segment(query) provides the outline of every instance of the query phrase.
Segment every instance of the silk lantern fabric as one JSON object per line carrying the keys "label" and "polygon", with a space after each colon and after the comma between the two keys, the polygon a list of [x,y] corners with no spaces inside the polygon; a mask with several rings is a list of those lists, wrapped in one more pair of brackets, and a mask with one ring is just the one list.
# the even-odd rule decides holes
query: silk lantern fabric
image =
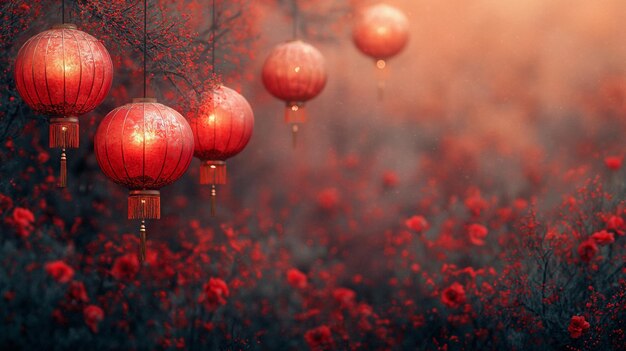
{"label": "silk lantern fabric", "polygon": [[92,36],[80,30],[73,24],[61,24],[32,37],[21,47],[16,58],[14,74],[18,92],[25,102],[36,112],[50,117],[49,138],[51,148],[62,148],[60,187],[66,185],[65,149],[79,147],[79,123],[77,117],[91,111],[101,103],[109,92],[112,83],[113,67],[109,53],[101,42]]}
{"label": "silk lantern fabric", "polygon": [[272,51],[263,66],[262,79],[265,87],[273,96],[286,102],[285,122],[290,123],[304,123],[307,117],[304,108],[305,102],[317,96],[325,87],[327,80],[327,76],[324,57],[315,47],[300,40],[295,40],[278,45]]}
{"label": "silk lantern fabric", "polygon": [[357,16],[353,29],[353,40],[358,49],[365,54],[377,60],[377,66],[382,69],[385,65],[385,61],[401,52],[407,44],[409,35],[408,28],[409,23],[407,17],[398,9],[386,4],[377,4],[363,9]]}
{"label": "silk lantern fabric", "polygon": [[226,160],[240,153],[246,146],[251,138],[254,126],[254,115],[251,107],[247,100],[239,93],[223,85],[219,85],[211,91],[202,95],[199,106],[189,118],[190,125],[193,132],[195,149],[193,155],[201,160],[200,184],[225,184],[227,179],[226,174]]}

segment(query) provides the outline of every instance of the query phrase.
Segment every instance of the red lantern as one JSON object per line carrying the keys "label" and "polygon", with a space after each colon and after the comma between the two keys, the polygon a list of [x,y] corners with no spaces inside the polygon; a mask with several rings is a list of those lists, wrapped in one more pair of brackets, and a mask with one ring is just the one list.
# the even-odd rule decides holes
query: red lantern
{"label": "red lantern", "polygon": [[391,6],[384,4],[377,4],[363,9],[357,17],[353,29],[353,40],[358,49],[365,54],[373,58],[380,73],[379,80],[379,94],[384,88],[384,77],[382,72],[386,65],[386,61],[403,50],[407,43],[409,34],[408,29],[408,18],[399,10]]}
{"label": "red lantern", "polygon": [[190,125],[193,132],[195,149],[193,154],[202,161],[200,172],[200,184],[212,184],[211,212],[213,216],[215,209],[216,184],[226,184],[227,179],[226,166],[226,160],[242,151],[248,143],[251,137],[254,125],[254,116],[251,106],[245,98],[234,90],[220,85],[210,92],[202,95],[198,110],[190,118]]}
{"label": "red lantern", "polygon": [[61,173],[59,187],[65,187],[67,179],[65,149],[79,147],[79,128],[78,117],[96,108],[104,99],[108,93],[112,82],[113,66],[108,52],[101,42],[85,32],[78,30],[74,24],[60,24],[31,38],[19,49],[14,71],[17,90],[25,102],[36,112],[50,117],[49,144],[51,148],[62,148],[61,161]]}
{"label": "red lantern", "polygon": [[262,73],[263,82],[267,90],[274,96],[286,102],[285,121],[291,124],[295,143],[295,136],[298,130],[298,123],[306,123],[307,116],[304,108],[305,102],[317,96],[325,86],[327,79],[324,57],[316,48],[299,40],[296,40],[281,44],[274,48],[265,62]]}
{"label": "red lantern", "polygon": [[145,259],[145,219],[160,219],[160,194],[159,189],[174,182],[186,172],[193,156],[194,144],[192,131],[185,118],[176,111],[149,98],[139,98],[110,112],[102,121],[97,130],[94,141],[97,160],[104,174],[113,181],[128,188],[130,192],[128,200],[128,219],[142,219],[140,231],[142,246],[141,244],[140,260]]}

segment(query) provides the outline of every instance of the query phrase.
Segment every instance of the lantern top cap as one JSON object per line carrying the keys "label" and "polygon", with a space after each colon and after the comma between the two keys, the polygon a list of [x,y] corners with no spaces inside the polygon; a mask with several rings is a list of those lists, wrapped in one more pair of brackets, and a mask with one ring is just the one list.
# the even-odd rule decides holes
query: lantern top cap
{"label": "lantern top cap", "polygon": [[147,98],[133,98],[132,102],[135,103],[156,103],[157,101],[157,99],[155,98],[149,98],[145,97]]}
{"label": "lantern top cap", "polygon": [[76,30],[77,28],[78,27],[74,24],[68,23],[65,23],[61,24],[57,24],[52,26],[52,29],[71,29]]}

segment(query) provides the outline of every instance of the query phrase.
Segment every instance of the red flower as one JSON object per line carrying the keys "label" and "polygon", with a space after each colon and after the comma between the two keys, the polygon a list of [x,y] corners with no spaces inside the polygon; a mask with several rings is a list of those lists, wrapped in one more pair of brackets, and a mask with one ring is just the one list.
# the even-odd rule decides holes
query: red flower
{"label": "red flower", "polygon": [[299,270],[294,268],[287,270],[287,280],[290,285],[295,288],[302,289],[306,288],[307,286],[307,276]]}
{"label": "red flower", "polygon": [[591,239],[588,239],[580,244],[578,248],[578,253],[582,261],[586,262],[590,262],[595,256],[598,252],[599,250],[597,246],[595,241]]}
{"label": "red flower", "polygon": [[478,246],[483,246],[485,243],[484,238],[487,236],[488,232],[487,228],[482,225],[478,224],[472,224],[467,228],[467,232],[469,236],[470,240],[471,243]]}
{"label": "red flower", "polygon": [[51,262],[45,264],[44,268],[47,273],[55,280],[60,283],[66,283],[72,280],[74,274],[74,270],[68,265],[64,262],[60,260]]}
{"label": "red flower", "polygon": [[13,202],[11,198],[3,194],[0,194],[0,214],[1,214],[6,210],[10,209],[13,205]]}
{"label": "red flower", "polygon": [[615,156],[606,156],[604,160],[605,166],[610,170],[615,171],[620,169],[622,165],[623,159],[623,157]]}
{"label": "red flower", "polygon": [[90,305],[85,307],[83,311],[84,319],[86,324],[92,332],[97,333],[98,331],[98,326],[100,322],[104,319],[104,314],[103,310],[99,307],[95,305]]}
{"label": "red flower", "polygon": [[209,282],[203,286],[203,292],[197,302],[204,303],[207,309],[211,310],[216,308],[221,305],[225,305],[227,301],[226,298],[228,298],[230,293],[227,285],[222,279],[216,278],[210,278]]}
{"label": "red flower", "polygon": [[333,188],[328,188],[323,190],[318,194],[317,199],[317,203],[320,208],[326,211],[330,211],[334,210],[337,206],[339,202],[339,193],[337,189]]}
{"label": "red flower", "polygon": [[455,282],[450,286],[443,291],[441,296],[441,300],[443,304],[451,308],[457,308],[466,302],[465,290],[463,286],[457,282]]}
{"label": "red flower", "polygon": [[385,171],[383,175],[383,185],[388,188],[391,188],[396,187],[399,182],[398,177],[396,173],[392,171]]}
{"label": "red flower", "polygon": [[620,216],[611,216],[608,220],[606,225],[607,229],[608,230],[612,231],[621,236],[625,234],[623,230],[625,222],[624,221]]}
{"label": "red flower", "polygon": [[481,193],[476,192],[476,193],[472,195],[465,199],[465,205],[468,210],[475,216],[479,216],[482,211],[486,209],[488,205],[487,201],[482,198],[480,194]]}
{"label": "red flower", "polygon": [[413,230],[419,233],[428,230],[429,226],[429,224],[427,220],[422,216],[420,216],[416,215],[409,218],[409,219],[405,220],[405,224],[408,228]]}
{"label": "red flower", "polygon": [[613,233],[610,233],[605,230],[603,230],[592,234],[591,238],[599,245],[607,245],[612,243],[615,241]]}
{"label": "red flower", "polygon": [[12,217],[10,221],[15,227],[19,236],[23,237],[28,237],[34,228],[33,224],[35,220],[34,214],[30,210],[20,207],[16,207],[13,212]]}
{"label": "red flower", "polygon": [[347,307],[353,306],[355,301],[356,295],[356,294],[353,290],[345,288],[338,288],[334,290],[332,294],[334,299],[342,308]]}
{"label": "red flower", "polygon": [[111,273],[114,278],[120,280],[132,280],[136,275],[139,271],[140,265],[137,257],[133,254],[126,254],[126,255],[118,257],[115,261],[111,270]]}
{"label": "red flower", "polygon": [[581,337],[584,332],[588,329],[590,328],[590,324],[585,320],[584,316],[573,316],[568,327],[568,331],[570,334],[571,338],[575,339]]}
{"label": "red flower", "polygon": [[84,285],[83,282],[77,281],[73,281],[70,285],[68,291],[68,295],[70,299],[78,301],[87,302],[89,299]]}
{"label": "red flower", "polygon": [[325,325],[323,325],[316,328],[309,330],[305,333],[305,340],[309,346],[313,350],[319,350],[328,349],[332,348],[333,344],[333,340],[331,331],[329,327]]}

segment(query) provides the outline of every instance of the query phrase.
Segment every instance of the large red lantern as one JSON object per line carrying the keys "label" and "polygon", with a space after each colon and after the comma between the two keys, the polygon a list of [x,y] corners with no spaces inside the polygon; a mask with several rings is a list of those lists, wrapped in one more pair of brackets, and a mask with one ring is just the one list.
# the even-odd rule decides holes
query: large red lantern
{"label": "large red lantern", "polygon": [[227,184],[226,160],[240,153],[247,145],[251,137],[254,125],[254,116],[251,106],[243,96],[230,88],[220,85],[211,91],[202,95],[198,109],[189,118],[190,125],[193,132],[195,149],[193,155],[203,161],[200,170],[200,184],[212,184],[211,195],[211,214],[215,215],[215,208],[216,184]]}
{"label": "large red lantern", "polygon": [[160,219],[160,194],[159,189],[174,182],[186,172],[193,156],[194,146],[193,132],[185,118],[176,111],[149,98],[139,98],[130,103],[113,110],[103,119],[98,128],[94,140],[96,157],[101,169],[106,176],[115,182],[126,187],[130,190],[128,201],[128,219],[142,219],[140,231],[141,243],[140,260],[145,259],[145,219]]}
{"label": "large red lantern", "polygon": [[386,4],[377,4],[363,9],[357,16],[353,29],[353,40],[358,49],[364,54],[373,58],[380,73],[379,82],[379,90],[380,94],[384,88],[384,80],[382,72],[387,64],[387,60],[401,52],[407,44],[409,35],[408,28],[409,23],[407,17],[398,9]]}
{"label": "large red lantern", "polygon": [[295,137],[298,130],[298,124],[306,122],[307,118],[305,107],[305,102],[317,96],[323,89],[327,80],[324,57],[315,47],[300,40],[296,40],[281,44],[274,48],[265,62],[262,73],[263,82],[267,90],[274,96],[286,102],[285,121],[291,124],[295,143]]}
{"label": "large red lantern", "polygon": [[78,117],[93,110],[102,102],[108,93],[112,82],[113,68],[110,56],[103,44],[91,35],[79,30],[72,24],[60,24],[31,38],[19,49],[14,71],[17,90],[25,102],[36,112],[50,117],[49,138],[50,148],[62,148],[60,177],[58,186],[66,187],[67,178],[65,149],[79,147],[79,126]]}

